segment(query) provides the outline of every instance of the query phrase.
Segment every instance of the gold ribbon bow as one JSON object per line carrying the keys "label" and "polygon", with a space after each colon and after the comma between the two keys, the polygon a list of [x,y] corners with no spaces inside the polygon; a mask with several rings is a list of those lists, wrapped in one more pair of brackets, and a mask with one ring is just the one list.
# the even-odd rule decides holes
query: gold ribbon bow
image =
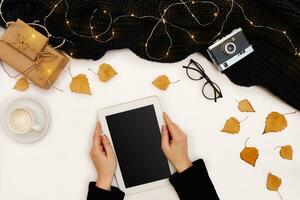
{"label": "gold ribbon bow", "polygon": [[47,78],[48,82],[49,82],[48,78],[47,73],[41,65],[44,62],[50,62],[56,59],[56,56],[47,51],[47,49],[45,49],[38,53],[37,54],[37,59],[35,60],[31,66],[24,70],[21,74],[25,75],[26,73],[30,73],[31,71],[36,70],[40,76],[38,78],[40,79]]}

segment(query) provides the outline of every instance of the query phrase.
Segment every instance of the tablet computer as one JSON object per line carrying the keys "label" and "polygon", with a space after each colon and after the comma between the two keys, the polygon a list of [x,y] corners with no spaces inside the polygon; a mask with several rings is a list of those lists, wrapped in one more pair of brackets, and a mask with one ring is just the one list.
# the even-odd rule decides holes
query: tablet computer
{"label": "tablet computer", "polygon": [[117,167],[115,175],[119,188],[128,194],[135,193],[163,186],[169,185],[168,179],[174,169],[164,155],[161,148],[161,128],[164,123],[160,103],[158,97],[153,96],[102,109],[98,113],[99,120],[103,129],[103,133],[107,135],[112,144],[117,160]]}

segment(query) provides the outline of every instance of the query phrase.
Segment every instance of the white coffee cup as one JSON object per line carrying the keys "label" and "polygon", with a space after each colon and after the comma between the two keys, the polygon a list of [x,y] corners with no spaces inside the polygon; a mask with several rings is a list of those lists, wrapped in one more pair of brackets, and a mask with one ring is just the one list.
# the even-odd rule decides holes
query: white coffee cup
{"label": "white coffee cup", "polygon": [[13,132],[17,134],[25,134],[32,130],[36,131],[40,131],[42,130],[42,126],[40,124],[36,123],[35,122],[34,116],[32,110],[28,109],[30,108],[22,107],[17,107],[10,110],[7,116],[7,124],[9,129]]}

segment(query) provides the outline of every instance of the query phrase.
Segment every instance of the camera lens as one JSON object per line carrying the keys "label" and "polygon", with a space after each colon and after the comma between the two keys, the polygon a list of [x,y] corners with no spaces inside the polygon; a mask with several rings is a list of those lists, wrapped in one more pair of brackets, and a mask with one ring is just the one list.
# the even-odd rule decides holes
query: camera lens
{"label": "camera lens", "polygon": [[225,44],[224,49],[224,53],[228,55],[230,55],[234,53],[235,53],[236,49],[236,45],[234,43],[230,42],[229,42]]}

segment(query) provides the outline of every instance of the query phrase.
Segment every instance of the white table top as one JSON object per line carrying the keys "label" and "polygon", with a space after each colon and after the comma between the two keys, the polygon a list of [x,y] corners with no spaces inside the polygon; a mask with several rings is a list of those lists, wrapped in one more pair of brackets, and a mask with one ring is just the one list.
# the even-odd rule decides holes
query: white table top
{"label": "white table top", "polygon": [[[0,73],[0,115],[2,116],[6,104],[17,97],[30,96],[40,100],[46,104],[50,112],[51,120],[50,129],[46,136],[36,143],[28,144],[20,144],[13,141],[7,136],[1,126],[0,133],[0,199],[7,200],[82,200],[86,198],[89,181],[95,180],[96,174],[88,154],[91,145],[97,110],[100,108],[152,95],[159,96],[164,110],[186,131],[189,137],[190,155],[192,159],[204,158],[212,180],[221,199],[226,200],[248,200],[259,199],[270,200],[279,199],[277,192],[271,192],[266,189],[266,182],[267,174],[271,172],[281,177],[283,182],[279,191],[285,200],[298,200],[300,195],[299,185],[300,181],[300,134],[299,113],[287,116],[288,126],[282,133],[262,135],[265,119],[268,113],[275,111],[285,113],[296,110],[267,91],[259,87],[246,88],[235,85],[224,75],[218,72],[214,66],[200,54],[194,54],[179,63],[165,64],[147,61],[140,58],[128,50],[117,50],[109,52],[99,61],[71,59],[71,67],[73,75],[84,72],[88,76],[92,92],[92,96],[74,94],[69,89],[69,84],[71,79],[66,70],[62,73],[55,85],[65,91],[62,92],[52,89],[45,91],[33,86],[26,92],[19,92],[12,89],[16,81],[8,77],[1,68]],[[217,103],[205,99],[201,93],[202,81],[195,82],[188,79],[182,66],[188,64],[190,57],[202,64],[209,77],[221,87],[224,97]],[[163,199],[174,200],[179,199],[171,186],[133,195],[126,196],[126,200],[144,200]],[[243,148],[245,140],[250,137],[248,146],[256,146],[261,152],[255,168],[241,161],[239,154]],[[99,64],[105,62],[111,64],[119,74],[107,83],[100,83],[97,76],[90,72],[88,68],[98,69]],[[220,132],[227,118],[235,115],[239,120],[248,115],[249,119],[242,123],[240,135],[228,135]],[[160,91],[151,84],[155,77],[165,73],[172,81],[181,80],[179,83],[171,85],[167,91]],[[294,161],[283,160],[279,156],[278,151],[273,150],[274,146],[293,144],[294,152]],[[235,99],[249,98],[257,113],[242,113],[238,111]]]}

